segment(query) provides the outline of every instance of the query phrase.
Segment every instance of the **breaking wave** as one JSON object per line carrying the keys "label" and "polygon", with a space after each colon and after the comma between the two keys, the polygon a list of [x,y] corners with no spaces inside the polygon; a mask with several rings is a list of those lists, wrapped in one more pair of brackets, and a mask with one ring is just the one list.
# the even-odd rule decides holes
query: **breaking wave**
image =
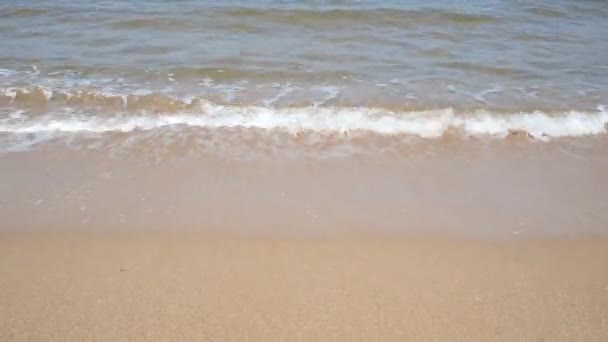
{"label": "breaking wave", "polygon": [[196,107],[183,112],[170,113],[128,112],[110,115],[106,114],[92,114],[85,111],[64,109],[59,112],[40,115],[30,115],[24,111],[16,111],[0,119],[0,133],[11,134],[24,134],[44,132],[73,134],[91,132],[96,133],[146,131],[171,126],[201,127],[206,129],[223,128],[257,129],[272,131],[284,131],[296,134],[309,132],[333,134],[337,133],[364,132],[381,135],[410,135],[425,138],[438,138],[449,132],[455,132],[466,136],[493,137],[503,138],[511,134],[523,133],[534,139],[545,140],[553,138],[586,136],[607,133],[608,111],[601,105],[596,112],[571,111],[558,113],[533,112],[497,113],[481,110],[468,113],[460,113],[450,108],[424,111],[395,111],[379,108],[355,107],[317,107],[277,108],[266,106],[226,106],[200,100]]}

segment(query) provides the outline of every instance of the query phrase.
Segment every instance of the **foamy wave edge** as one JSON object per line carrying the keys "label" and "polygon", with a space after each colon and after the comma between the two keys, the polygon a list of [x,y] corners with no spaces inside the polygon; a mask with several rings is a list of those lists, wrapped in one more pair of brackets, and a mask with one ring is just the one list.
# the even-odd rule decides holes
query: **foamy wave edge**
{"label": "foamy wave edge", "polygon": [[607,133],[608,112],[604,106],[599,106],[597,112],[571,111],[553,114],[538,111],[514,113],[496,113],[480,110],[469,113],[457,113],[451,108],[423,111],[399,112],[373,108],[308,107],[298,108],[278,108],[254,106],[247,107],[227,106],[207,103],[201,105],[201,112],[196,114],[189,113],[175,114],[126,114],[109,117],[101,116],[88,116],[83,113],[62,113],[59,117],[51,114],[34,118],[15,116],[9,119],[0,120],[0,133],[25,134],[43,132],[73,134],[90,132],[95,133],[144,131],[171,126],[182,126],[208,128],[236,128],[286,131],[295,134],[311,132],[332,134],[336,133],[365,132],[383,135],[411,135],[423,138],[438,138],[449,132],[458,132],[467,136],[505,137],[514,133],[524,133],[533,138],[543,140],[554,138],[587,136]]}

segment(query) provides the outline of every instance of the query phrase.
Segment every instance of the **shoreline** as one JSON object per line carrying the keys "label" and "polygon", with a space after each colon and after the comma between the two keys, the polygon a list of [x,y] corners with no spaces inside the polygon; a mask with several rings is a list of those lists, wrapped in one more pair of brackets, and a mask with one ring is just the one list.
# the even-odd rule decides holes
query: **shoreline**
{"label": "shoreline", "polygon": [[473,2],[429,1],[116,1],[0,1],[0,167],[0,341],[608,341],[608,61],[607,57],[608,1]]}
{"label": "shoreline", "polygon": [[281,237],[175,231],[155,232],[64,232],[0,232],[0,303],[2,307],[0,334],[1,340],[131,340],[135,339],[278,340],[351,340],[355,338],[385,340],[421,339],[532,340],[600,340],[608,336],[608,237],[549,238],[514,241],[499,241],[450,236],[384,236],[380,234],[340,234],[329,237]]}

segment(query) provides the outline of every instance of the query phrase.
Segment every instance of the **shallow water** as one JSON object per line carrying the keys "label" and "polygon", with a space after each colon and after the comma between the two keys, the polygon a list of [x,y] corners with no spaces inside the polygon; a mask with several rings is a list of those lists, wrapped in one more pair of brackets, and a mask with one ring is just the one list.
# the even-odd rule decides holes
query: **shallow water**
{"label": "shallow water", "polygon": [[[46,85],[59,87],[98,86],[132,93],[143,90],[181,95],[216,93],[229,103],[241,99],[262,103],[270,101],[281,92],[300,92],[299,96],[283,94],[283,104],[312,99],[315,87],[330,87],[342,94],[335,99],[354,104],[370,102],[428,106],[516,107],[511,102],[516,99],[525,110],[541,107],[575,109],[594,108],[606,100],[608,84],[608,41],[604,38],[608,32],[608,4],[603,1],[547,1],[530,4],[512,0],[487,1],[482,4],[445,1],[434,2],[414,1],[345,2],[341,1],[226,1],[219,4],[214,1],[105,1],[93,5],[86,1],[43,0],[29,3],[8,0],[0,4],[3,86]],[[270,89],[253,91],[257,87]]]}
{"label": "shallow water", "polygon": [[338,1],[227,1],[220,3],[208,1],[106,1],[100,2],[45,0],[26,3],[11,0],[0,3],[0,35],[3,47],[0,53],[0,134],[2,151],[17,150],[24,143],[46,141],[53,137],[91,132],[146,130],[169,126],[213,128],[240,127],[295,133],[318,132],[340,133],[358,131],[380,134],[438,137],[455,130],[466,136],[505,136],[518,131],[540,139],[605,133],[608,116],[602,106],[608,102],[608,4],[604,1],[545,1],[532,4],[512,0],[490,1],[479,4],[458,2]]}

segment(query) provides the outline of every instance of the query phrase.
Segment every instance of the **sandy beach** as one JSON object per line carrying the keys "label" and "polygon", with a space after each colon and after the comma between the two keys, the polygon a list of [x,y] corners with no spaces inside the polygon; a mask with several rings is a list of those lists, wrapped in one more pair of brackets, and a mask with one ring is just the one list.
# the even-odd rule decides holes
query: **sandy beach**
{"label": "sandy beach", "polygon": [[[282,340],[494,340],[599,341],[608,338],[608,241],[606,237],[602,179],[606,166],[602,144],[584,151],[588,161],[585,165],[558,145],[511,142],[486,149],[464,144],[418,146],[415,152],[399,158],[371,157],[320,159],[259,158],[251,161],[181,156],[178,151],[159,162],[150,162],[147,156],[109,157],[102,152],[83,152],[54,147],[4,156],[0,169],[3,176],[1,201],[0,260],[0,340],[14,341],[35,340],[82,341],[158,340],[255,341]],[[553,165],[555,170],[541,178],[538,172]]]}
{"label": "sandy beach", "polygon": [[0,312],[0,341],[608,341],[608,39],[608,1],[494,1],[194,0],[166,1],[4,0],[0,2]]}
{"label": "sandy beach", "polygon": [[600,341],[608,337],[608,239],[549,239],[520,242],[504,242],[447,237],[343,236],[316,238],[281,238],[189,233],[48,233],[3,233],[0,237],[0,323],[0,339],[4,341],[48,340],[62,341],[185,340],[225,341],[310,340],[360,340],[401,341],[405,340]]}
{"label": "sandy beach", "polygon": [[[0,258],[0,341],[49,340],[66,341],[201,340],[208,341],[329,340],[465,340],[600,341],[608,338],[608,244],[602,180],[606,164],[601,143],[584,151],[589,161],[584,164],[557,145],[512,142],[486,149],[464,144],[431,145],[399,158],[373,157],[318,159],[259,158],[251,161],[171,155],[154,164],[145,156],[109,157],[102,152],[83,152],[54,147],[4,156],[0,169],[3,176],[1,201]],[[540,178],[538,171],[554,165],[553,171]]]}

